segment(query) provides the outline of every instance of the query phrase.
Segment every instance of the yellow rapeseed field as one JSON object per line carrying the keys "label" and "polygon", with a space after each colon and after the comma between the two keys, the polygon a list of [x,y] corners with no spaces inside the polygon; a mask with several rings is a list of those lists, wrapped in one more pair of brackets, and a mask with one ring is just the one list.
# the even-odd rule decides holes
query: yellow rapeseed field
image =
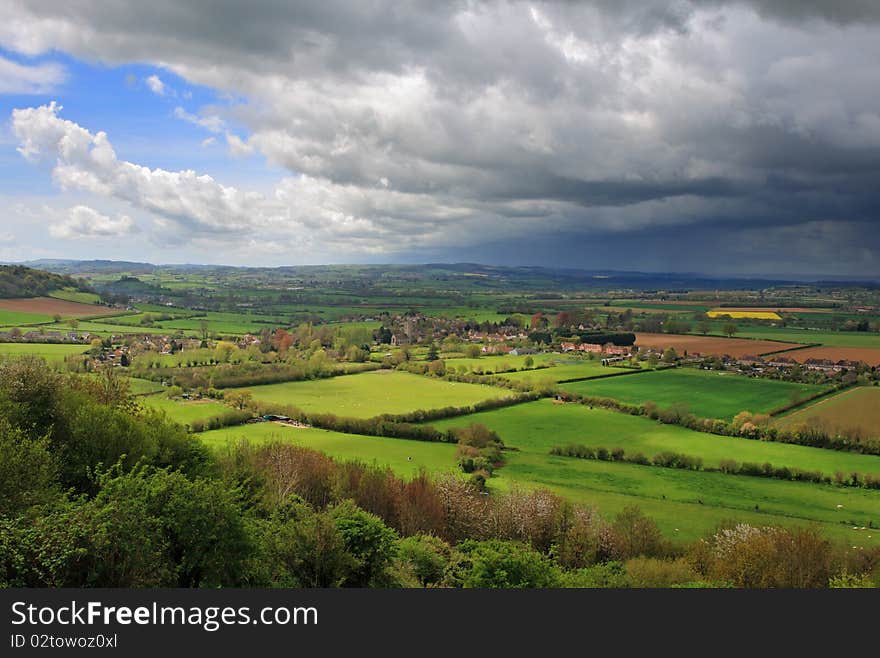
{"label": "yellow rapeseed field", "polygon": [[748,318],[770,320],[781,320],[781,318],[776,312],[756,311],[734,311],[722,309],[720,310],[714,310],[707,312],[708,317],[713,318],[724,316],[729,316],[734,319],[743,318]]}

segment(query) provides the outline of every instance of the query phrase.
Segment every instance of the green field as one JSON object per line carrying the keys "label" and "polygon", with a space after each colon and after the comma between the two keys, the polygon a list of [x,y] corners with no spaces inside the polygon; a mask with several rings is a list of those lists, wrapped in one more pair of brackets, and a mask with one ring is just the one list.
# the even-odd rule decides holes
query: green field
{"label": "green field", "polygon": [[827,450],[796,445],[728,437],[693,431],[678,425],[667,425],[642,417],[572,403],[560,404],[548,399],[430,423],[439,430],[465,426],[471,422],[479,422],[498,432],[507,445],[529,453],[547,455],[552,447],[579,444],[593,447],[624,448],[629,455],[641,452],[649,458],[662,451],[672,451],[703,458],[706,467],[717,467],[722,459],[733,459],[739,462],[770,463],[776,466],[787,466],[832,475],[837,471],[880,474],[880,456]]}
{"label": "green field", "polygon": [[41,323],[47,323],[52,321],[52,317],[48,315],[42,314],[8,310],[0,309],[0,326],[5,327],[13,327]]}
{"label": "green field", "polygon": [[[555,457],[543,450],[562,436],[562,432],[549,439],[546,425],[575,435],[582,424],[578,416],[590,419],[589,424],[600,427],[610,412],[578,408],[573,405],[556,406],[547,400],[467,417],[497,427],[508,444],[521,450],[506,453],[507,462],[490,481],[491,489],[502,492],[514,486],[547,487],[576,502],[594,505],[606,518],[635,503],[655,520],[670,538],[692,540],[707,533],[723,521],[731,519],[758,524],[817,524],[828,537],[858,545],[880,545],[880,531],[851,529],[880,523],[880,492],[756,478]],[[423,468],[432,473],[454,470],[454,445],[351,435],[310,428],[292,428],[269,422],[205,432],[200,435],[215,450],[244,438],[257,443],[280,439],[322,451],[339,460],[356,460],[388,467],[405,478]],[[642,439],[631,434],[632,441],[662,441],[662,434],[668,431],[669,442],[687,441],[688,430],[659,426]],[[823,450],[805,448],[786,452],[787,460],[806,464]],[[744,449],[799,448],[737,439],[727,441],[741,443]],[[616,413],[621,418],[653,428],[653,422]],[[433,424],[437,426],[452,425],[461,418]],[[841,460],[861,456],[838,453]],[[521,435],[505,429],[509,426],[519,428]],[[522,427],[531,427],[540,432],[536,435]],[[704,436],[706,442],[722,437]],[[502,422],[497,420],[507,414],[512,416]]]}
{"label": "green field", "polygon": [[600,360],[591,361],[585,360],[575,364],[560,365],[548,368],[538,369],[530,371],[522,371],[500,374],[503,378],[516,381],[530,381],[534,383],[549,382],[555,383],[567,380],[592,378],[618,374],[638,372],[637,369],[625,369],[602,365]]}
{"label": "green field", "polygon": [[50,361],[63,361],[68,355],[75,354],[83,354],[89,347],[79,344],[20,343],[0,343],[0,358],[10,358],[28,355],[40,357]]}
{"label": "green field", "polygon": [[48,296],[58,299],[88,304],[95,304],[100,302],[100,296],[95,293],[77,291],[72,289],[67,290],[58,290],[50,292]]}
{"label": "green field", "polygon": [[[201,330],[203,322],[207,324],[208,331],[212,334],[232,334],[239,335],[249,333],[258,333],[264,328],[273,328],[290,324],[286,318],[277,315],[267,316],[255,315],[247,313],[210,312],[194,317],[185,317],[168,320],[156,320],[152,326],[170,332],[182,332],[188,335],[197,335]],[[141,313],[130,317],[126,322],[138,326],[145,314]],[[180,309],[165,309],[168,314],[180,314]]]}
{"label": "green field", "polygon": [[467,372],[483,374],[497,374],[506,379],[518,381],[547,382],[555,383],[564,380],[594,377],[622,372],[622,370],[601,365],[601,358],[592,359],[558,353],[530,355],[535,366],[549,366],[526,369],[525,361],[529,355],[503,356],[487,356],[476,358],[446,358],[445,362],[448,370],[460,371],[466,367]]}
{"label": "green field", "polygon": [[610,300],[610,305],[619,311],[625,309],[636,309],[648,311],[681,312],[701,312],[713,308],[712,304],[696,302],[692,304],[655,303],[647,301],[637,300],[618,300]]}
{"label": "green field", "polygon": [[131,377],[128,379],[131,389],[131,393],[135,395],[141,395],[159,392],[163,390],[163,386],[159,383],[149,380],[135,377]]}
{"label": "green field", "polygon": [[[98,321],[79,321],[77,330],[81,332],[87,332],[104,337],[112,335],[141,334],[170,334],[175,332],[155,327],[145,327],[124,325],[122,324]],[[67,329],[65,325],[61,325],[61,329]]]}
{"label": "green field", "polygon": [[738,521],[764,525],[817,525],[827,537],[853,545],[880,546],[880,492],[873,490],[691,471],[524,453],[513,456],[491,481],[493,487],[504,489],[516,484],[528,487],[545,486],[574,501],[595,506],[606,518],[634,503],[655,520],[668,537],[689,540],[707,534],[722,521],[734,519]]}
{"label": "green field", "polygon": [[326,379],[255,386],[244,389],[252,392],[254,399],[264,402],[293,405],[307,412],[318,413],[332,413],[342,416],[367,418],[383,414],[400,414],[423,409],[468,405],[484,400],[509,396],[510,392],[504,389],[486,386],[449,382],[397,371],[376,371],[360,374],[340,376]]}
{"label": "green field", "polygon": [[162,395],[154,395],[138,398],[144,406],[164,411],[170,419],[182,424],[188,424],[196,420],[203,420],[220,414],[231,409],[227,405],[213,400],[181,401],[169,399]]}
{"label": "green field", "polygon": [[396,473],[404,477],[415,475],[421,468],[433,474],[446,471],[456,472],[455,446],[450,444],[407,440],[401,439],[353,435],[314,428],[297,428],[274,423],[258,423],[204,432],[199,435],[210,447],[217,449],[244,439],[254,444],[258,444],[276,440],[288,441],[294,444],[319,450],[338,460],[344,461],[355,460],[389,467]]}
{"label": "green field", "polygon": [[750,378],[736,374],[679,368],[633,375],[563,384],[559,388],[578,394],[616,399],[631,404],[637,404],[652,401],[664,409],[676,404],[686,406],[689,411],[700,417],[731,420],[740,411],[746,410],[756,413],[765,413],[791,402],[797,397],[805,397],[819,392],[823,389],[816,385],[785,382],[776,380]]}
{"label": "green field", "polygon": [[[833,474],[834,469],[880,472],[880,457],[711,435],[614,412],[543,400],[536,402],[430,423],[441,430],[479,421],[498,432],[507,446],[518,449],[506,453],[506,463],[490,481],[492,487],[503,490],[515,485],[547,487],[575,501],[596,506],[605,515],[614,514],[627,505],[637,504],[659,523],[668,536],[691,540],[707,532],[720,522],[729,518],[763,524],[818,522],[829,537],[877,545],[880,541],[880,531],[852,531],[852,526],[880,525],[880,492],[707,472],[697,472],[554,456],[547,453],[552,447],[572,443],[644,452],[649,457],[665,449],[703,457],[707,466],[714,466],[723,458],[791,466]],[[835,523],[845,519],[846,525]]]}
{"label": "green field", "polygon": [[475,358],[463,357],[445,358],[446,368],[458,370],[465,367],[468,372],[479,371],[486,373],[494,373],[500,371],[525,368],[526,359],[531,358],[534,366],[560,362],[567,360],[564,355],[557,353],[549,353],[545,354],[490,356],[482,356]]}

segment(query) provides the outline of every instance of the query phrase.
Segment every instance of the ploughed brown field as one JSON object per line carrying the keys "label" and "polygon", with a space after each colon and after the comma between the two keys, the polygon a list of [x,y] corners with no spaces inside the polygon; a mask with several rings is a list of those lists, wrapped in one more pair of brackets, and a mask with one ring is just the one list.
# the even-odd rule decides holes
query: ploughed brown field
{"label": "ploughed brown field", "polygon": [[880,366],[880,349],[846,346],[823,346],[794,351],[780,355],[802,363],[810,359],[827,360],[834,362],[843,361],[861,361],[873,366]]}
{"label": "ploughed brown field", "polygon": [[856,433],[869,437],[880,437],[880,390],[876,387],[856,387],[832,396],[776,420],[775,424],[781,427],[792,427],[805,422],[823,428],[831,433]]}
{"label": "ploughed brown field", "polygon": [[37,298],[9,299],[0,299],[0,310],[49,315],[59,314],[64,317],[79,317],[114,314],[121,312],[104,306],[69,301],[47,297],[39,297]]}
{"label": "ploughed brown field", "polygon": [[686,351],[690,354],[697,353],[701,354],[724,355],[739,358],[747,356],[758,356],[762,354],[795,348],[802,345],[777,341],[685,335],[646,333],[636,332],[636,346],[662,350],[672,346],[679,355]]}

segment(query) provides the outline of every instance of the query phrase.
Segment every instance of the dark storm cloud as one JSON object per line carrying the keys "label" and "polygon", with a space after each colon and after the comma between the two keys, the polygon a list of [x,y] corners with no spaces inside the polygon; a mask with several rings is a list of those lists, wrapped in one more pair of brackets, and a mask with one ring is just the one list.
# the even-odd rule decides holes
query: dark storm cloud
{"label": "dark storm cloud", "polygon": [[880,21],[880,5],[874,0],[744,0],[746,4],[756,9],[760,15],[772,18],[794,21],[800,21],[814,19],[820,19],[842,25],[865,22],[869,21],[874,22]]}
{"label": "dark storm cloud", "polygon": [[[56,48],[84,58],[113,63],[141,61],[164,67],[193,82],[230,92],[238,101],[205,109],[249,128],[246,145],[292,173],[266,200],[209,189],[220,200],[194,216],[159,213],[201,237],[222,233],[224,222],[241,231],[268,225],[293,236],[306,229],[319,242],[348,245],[350,252],[455,254],[467,244],[501,259],[506,252],[556,262],[598,242],[611,245],[634,263],[658,258],[657,246],[678,238],[696,265],[721,268],[719,258],[696,258],[698,242],[723,244],[729,268],[769,267],[767,245],[796,247],[781,261],[793,268],[833,247],[856,249],[860,255],[839,266],[866,272],[878,254],[876,219],[880,195],[880,3],[867,0],[850,2],[733,0],[729,2],[598,0],[591,2],[244,2],[196,0],[188,3],[71,0],[67,3],[0,2],[0,44],[22,52],[37,53]],[[146,208],[198,209],[206,192],[163,185],[148,188],[163,197]],[[89,163],[78,159],[60,173],[63,179],[99,193]],[[249,200],[229,205],[229,195]]]}

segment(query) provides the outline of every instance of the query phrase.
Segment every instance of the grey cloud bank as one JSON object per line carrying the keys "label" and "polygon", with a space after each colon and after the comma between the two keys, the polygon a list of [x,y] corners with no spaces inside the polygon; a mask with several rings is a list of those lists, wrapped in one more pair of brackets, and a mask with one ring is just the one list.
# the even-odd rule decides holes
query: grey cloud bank
{"label": "grey cloud bank", "polygon": [[180,118],[205,128],[206,138],[230,121],[247,128],[249,135],[226,135],[231,152],[239,156],[256,152],[289,172],[265,193],[217,183],[207,172],[157,170],[118,158],[101,126],[72,124],[56,106],[23,108],[11,119],[23,155],[50,163],[57,186],[121,204],[119,213],[87,214],[54,228],[55,237],[134,229],[132,214],[142,229],[191,245],[191,254],[235,252],[227,261],[261,263],[440,259],[624,269],[685,269],[729,274],[807,272],[874,276],[880,252],[880,2],[697,2],[671,1],[376,3],[338,2],[71,2],[34,4],[0,0],[0,46],[20,53],[39,54],[56,49],[86,60],[114,64],[143,61],[231,95],[233,102],[208,108],[180,108]]}

